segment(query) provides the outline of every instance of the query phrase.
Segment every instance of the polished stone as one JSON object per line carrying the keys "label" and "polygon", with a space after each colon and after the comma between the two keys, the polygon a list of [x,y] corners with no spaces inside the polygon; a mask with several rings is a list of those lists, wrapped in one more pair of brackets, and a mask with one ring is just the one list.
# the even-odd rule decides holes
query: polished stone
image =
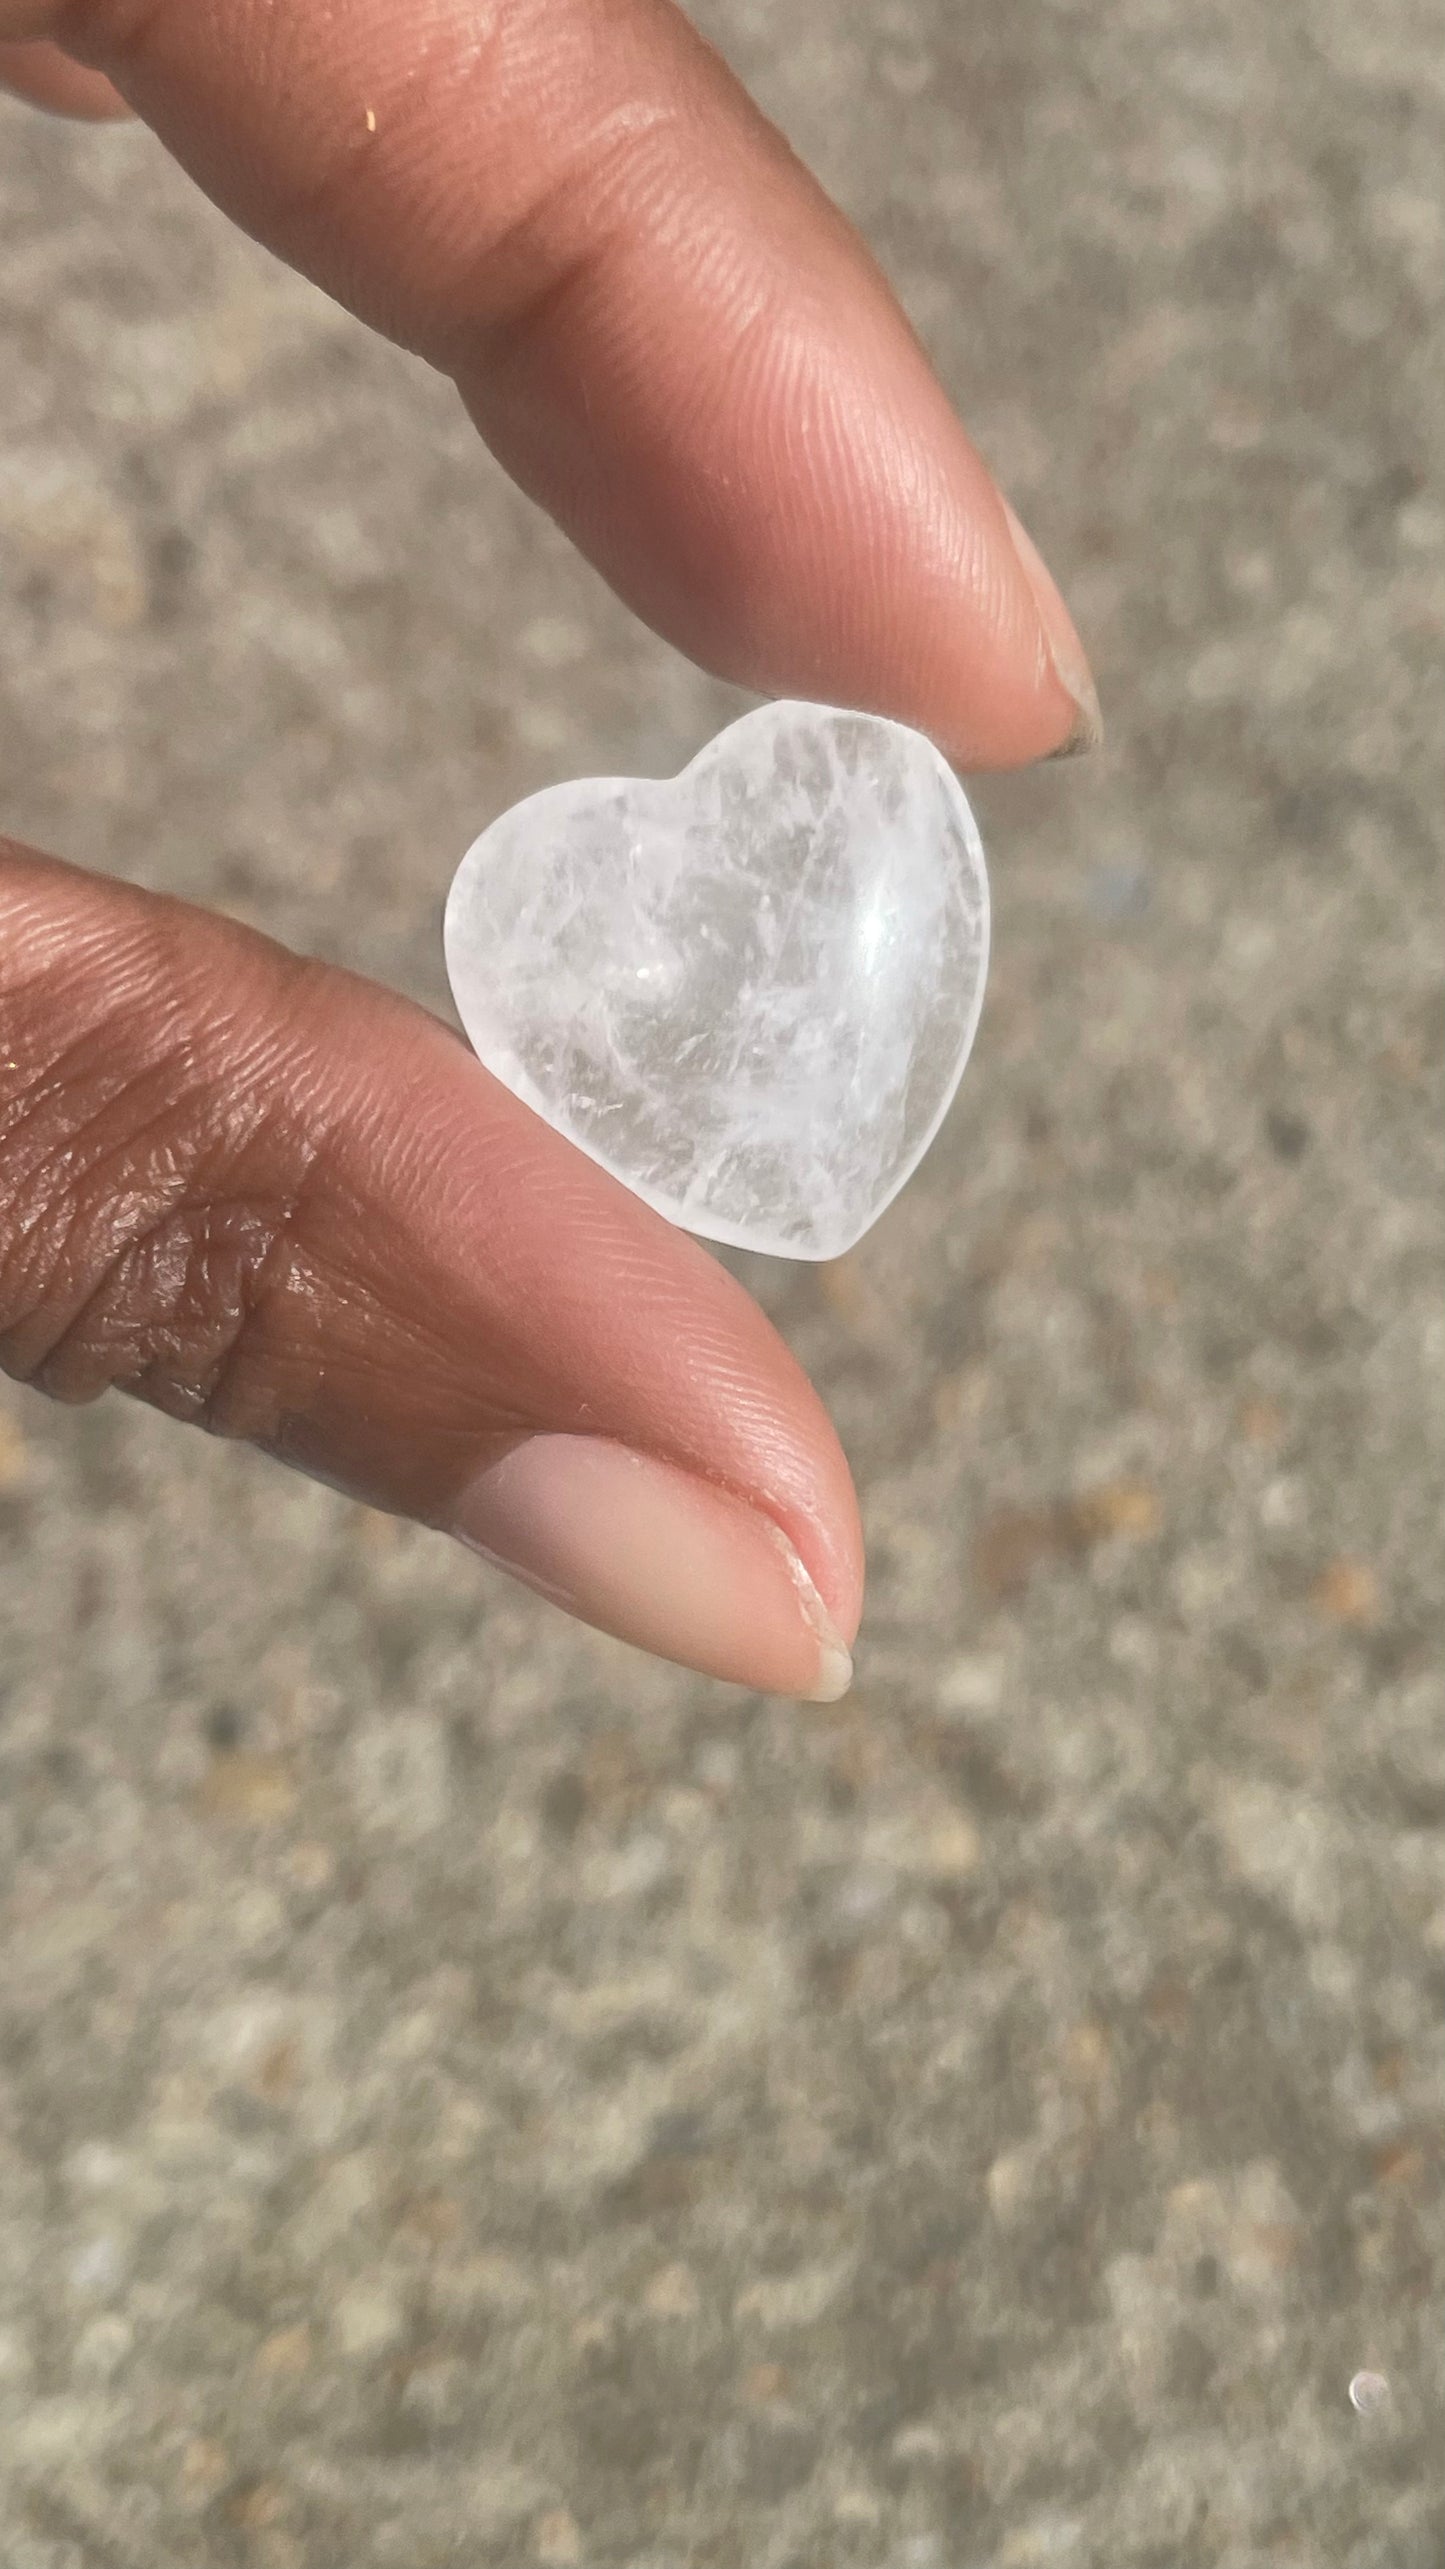
{"label": "polished stone", "polygon": [[796,1258],[835,1258],[866,1233],[918,1165],[956,1092],[978,1022],[988,959],[988,889],[982,846],[967,800],[949,765],[926,738],[888,719],[785,701],[760,707],[717,735],[676,779],[576,779],[527,798],[489,826],[464,857],[446,906],[446,961],[458,1012],[480,1059],[518,1096],[667,1218],[719,1242]]}

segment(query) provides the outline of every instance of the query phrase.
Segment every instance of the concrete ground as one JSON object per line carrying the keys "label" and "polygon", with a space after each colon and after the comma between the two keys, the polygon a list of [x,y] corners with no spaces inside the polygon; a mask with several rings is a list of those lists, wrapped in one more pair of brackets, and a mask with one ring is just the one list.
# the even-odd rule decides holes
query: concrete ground
{"label": "concrete ground", "polygon": [[[1113,728],[1101,760],[986,787],[998,904],[996,967],[976,1064],[939,1148],[881,1228],[837,1271],[748,1270],[832,1402],[863,1487],[874,1574],[853,1699],[806,1713],[666,1672],[568,1625],[455,1552],[116,1402],[66,1416],[1,1392],[0,2557],[7,2569],[1205,2569],[1438,2569],[1445,2552],[1445,1708],[1442,1704],[1442,744],[1445,740],[1445,94],[1435,1],[711,0],[707,23],[871,236],[1080,614]],[[70,130],[0,114],[3,821],[16,835],[224,906],[441,1003],[438,908],[456,856],[488,814],[561,774],[677,766],[734,702],[639,630],[479,454],[450,396],[227,231],[141,133]]]}

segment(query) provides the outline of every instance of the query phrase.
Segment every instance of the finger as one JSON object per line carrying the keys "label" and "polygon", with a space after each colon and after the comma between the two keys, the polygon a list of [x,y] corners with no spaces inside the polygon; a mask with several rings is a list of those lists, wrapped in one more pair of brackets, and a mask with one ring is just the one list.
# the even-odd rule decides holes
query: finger
{"label": "finger", "polygon": [[[113,81],[226,210],[360,313],[452,373],[484,435],[513,476],[562,522],[644,617],[705,664],[750,685],[867,706],[920,724],[965,764],[1012,763],[1097,737],[1097,704],[1082,649],[1055,587],[957,422],[901,311],[864,249],[701,38],[666,0],[435,0],[414,8],[373,0],[51,0],[47,24]],[[46,0],[0,0],[30,25]]]}
{"label": "finger", "polygon": [[587,1620],[663,1655],[754,1687],[826,1698],[843,1690],[861,1595],[860,1541],[848,1471],[821,1406],[774,1332],[732,1278],[511,1098],[443,1024],[385,990],[298,958],[234,924],[11,848],[0,854],[0,1361],[9,1372],[67,1401],[119,1386],[182,1419],[243,1439],[374,1504],[449,1531]]}
{"label": "finger", "polygon": [[88,121],[105,121],[128,117],[131,112],[107,78],[72,59],[53,43],[43,42],[0,42],[0,88],[51,112]]}

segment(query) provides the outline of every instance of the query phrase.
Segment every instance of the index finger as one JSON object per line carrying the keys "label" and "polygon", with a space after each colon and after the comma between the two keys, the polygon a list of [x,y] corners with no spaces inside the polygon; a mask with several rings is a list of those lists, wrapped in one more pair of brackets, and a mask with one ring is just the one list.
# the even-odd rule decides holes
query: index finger
{"label": "index finger", "polygon": [[52,36],[111,80],[225,211],[366,319],[450,372],[503,466],[559,520],[641,615],[703,664],[747,685],[869,707],[918,724],[966,765],[1012,764],[1098,737],[1097,702],[1082,649],[1055,586],[960,426],[893,296],[858,239],[671,1],[664,0],[134,0],[0,0],[0,35]]}

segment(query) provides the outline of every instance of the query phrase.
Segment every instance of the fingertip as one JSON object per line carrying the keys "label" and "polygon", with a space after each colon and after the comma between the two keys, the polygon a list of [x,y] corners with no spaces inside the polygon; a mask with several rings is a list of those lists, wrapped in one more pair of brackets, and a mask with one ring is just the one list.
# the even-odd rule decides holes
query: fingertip
{"label": "fingertip", "polygon": [[1045,754],[1056,758],[1084,754],[1103,744],[1103,718],[1092,670],[1083,644],[1059,588],[1034,541],[1005,496],[999,494],[1005,522],[1036,606],[1053,674],[1071,709],[1066,731]]}
{"label": "fingertip", "polygon": [[460,1495],[450,1529],[463,1543],[578,1618],[653,1654],[750,1689],[819,1702],[837,1701],[851,1678],[850,1656],[803,1562],[782,1530],[753,1504],[652,1454],[598,1437],[545,1432],[525,1438],[484,1468]]}
{"label": "fingertip", "polygon": [[50,41],[0,42],[0,88],[44,111],[76,121],[99,123],[130,120],[132,112],[108,78],[79,63]]}

